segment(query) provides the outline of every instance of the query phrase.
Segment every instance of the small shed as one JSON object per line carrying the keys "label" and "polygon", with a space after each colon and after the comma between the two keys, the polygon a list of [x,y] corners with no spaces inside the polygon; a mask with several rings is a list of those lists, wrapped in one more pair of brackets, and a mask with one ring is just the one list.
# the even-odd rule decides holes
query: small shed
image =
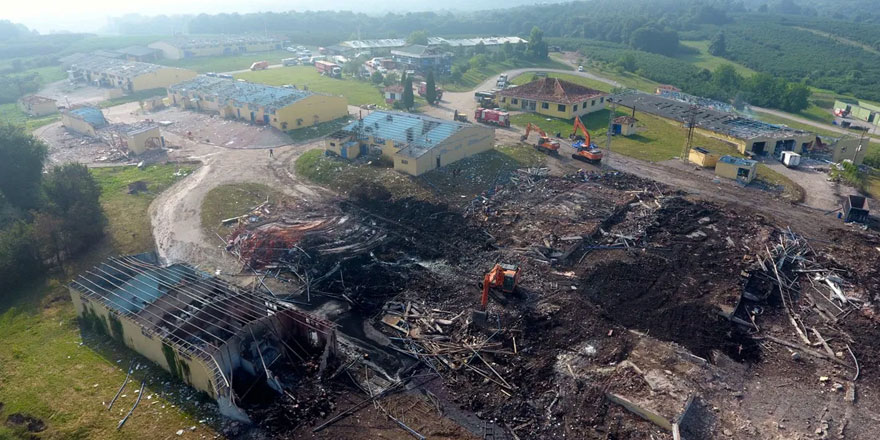
{"label": "small shed", "polygon": [[719,159],[720,155],[713,153],[706,149],[701,147],[696,147],[691,149],[688,158],[690,162],[702,167],[709,168],[715,167]]}
{"label": "small shed", "polygon": [[725,155],[719,158],[715,170],[716,176],[723,177],[736,180],[743,183],[749,183],[755,178],[757,170],[757,161]]}
{"label": "small shed", "polygon": [[393,104],[395,101],[402,100],[403,96],[404,88],[401,84],[395,84],[385,87],[383,90],[386,104]]}
{"label": "small shed", "polygon": [[857,222],[864,223],[868,221],[869,211],[867,198],[863,196],[853,195],[849,195],[844,202],[844,221],[849,222]]}
{"label": "small shed", "polygon": [[612,134],[617,135],[629,136],[636,133],[636,124],[638,121],[637,119],[631,116],[625,115],[613,119],[612,124]]}
{"label": "small shed", "polygon": [[367,153],[367,145],[360,142],[356,139],[353,133],[340,130],[328,136],[325,141],[325,151],[346,159],[355,159],[363,154]]}

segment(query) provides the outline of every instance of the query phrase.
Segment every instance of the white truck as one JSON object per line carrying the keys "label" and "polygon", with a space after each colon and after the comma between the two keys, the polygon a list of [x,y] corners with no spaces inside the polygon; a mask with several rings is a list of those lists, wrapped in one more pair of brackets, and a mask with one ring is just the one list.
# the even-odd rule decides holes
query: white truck
{"label": "white truck", "polygon": [[788,168],[794,168],[800,165],[801,159],[801,155],[792,151],[783,151],[780,158],[781,162]]}

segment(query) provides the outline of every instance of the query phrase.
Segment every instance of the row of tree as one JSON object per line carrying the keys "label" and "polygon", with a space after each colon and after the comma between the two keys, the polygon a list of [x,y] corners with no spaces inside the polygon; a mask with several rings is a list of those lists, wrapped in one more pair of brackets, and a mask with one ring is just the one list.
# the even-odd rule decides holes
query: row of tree
{"label": "row of tree", "polygon": [[0,295],[35,276],[48,267],[62,265],[66,259],[83,251],[102,237],[106,220],[99,201],[100,189],[86,166],[78,164],[56,166],[43,173],[48,147],[19,127],[5,125],[0,127]]}

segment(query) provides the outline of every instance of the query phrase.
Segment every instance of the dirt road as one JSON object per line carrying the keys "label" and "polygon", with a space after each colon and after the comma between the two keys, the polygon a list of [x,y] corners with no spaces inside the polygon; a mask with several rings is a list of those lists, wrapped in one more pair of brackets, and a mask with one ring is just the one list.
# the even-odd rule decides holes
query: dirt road
{"label": "dirt road", "polygon": [[198,266],[220,269],[226,272],[237,272],[241,265],[225,253],[218,238],[206,235],[201,225],[201,209],[204,198],[211,189],[224,184],[249,182],[266,184],[290,196],[308,199],[315,199],[331,194],[326,190],[306,185],[297,180],[287,170],[292,162],[301,153],[317,146],[313,143],[274,148],[275,159],[269,157],[267,150],[252,150],[230,149],[192,142],[179,138],[173,141],[185,147],[175,153],[180,157],[200,161],[204,164],[192,174],[178,182],[155,199],[150,206],[150,215],[157,248],[160,256],[169,262],[186,261]]}

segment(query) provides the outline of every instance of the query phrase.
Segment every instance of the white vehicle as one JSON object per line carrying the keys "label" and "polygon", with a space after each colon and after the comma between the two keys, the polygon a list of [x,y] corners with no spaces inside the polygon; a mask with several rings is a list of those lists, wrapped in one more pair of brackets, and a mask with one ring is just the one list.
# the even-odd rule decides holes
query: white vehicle
{"label": "white vehicle", "polygon": [[297,58],[284,58],[286,59],[282,59],[282,65],[285,66],[293,66],[299,64],[299,62]]}
{"label": "white vehicle", "polygon": [[289,46],[285,48],[286,51],[296,53],[297,51],[297,49],[291,46]]}
{"label": "white vehicle", "polygon": [[381,67],[381,58],[373,58],[370,62],[372,67],[375,68]]}
{"label": "white vehicle", "polygon": [[508,75],[505,73],[503,73],[499,75],[499,81],[504,79],[505,83],[508,79]]}
{"label": "white vehicle", "polygon": [[388,72],[388,71],[389,70],[384,67],[380,66],[375,69],[384,75]]}
{"label": "white vehicle", "polygon": [[584,72],[584,68],[581,64],[579,67],[578,65],[577,71],[580,72]]}

